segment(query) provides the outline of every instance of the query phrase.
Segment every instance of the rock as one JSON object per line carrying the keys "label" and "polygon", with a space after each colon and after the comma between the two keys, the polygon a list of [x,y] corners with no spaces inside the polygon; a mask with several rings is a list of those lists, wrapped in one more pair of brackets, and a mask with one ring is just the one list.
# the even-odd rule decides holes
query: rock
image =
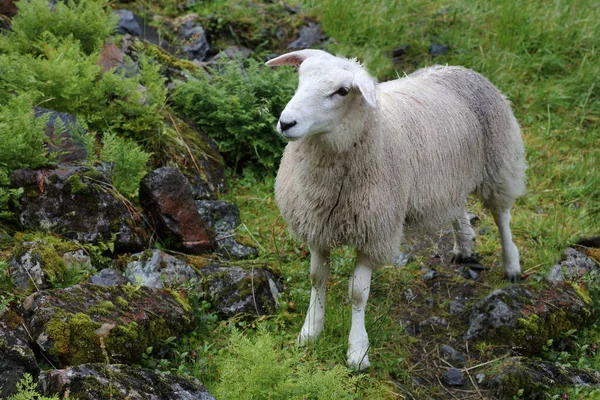
{"label": "rock", "polygon": [[18,289],[26,291],[35,291],[45,289],[50,287],[53,281],[60,282],[65,276],[68,270],[76,269],[83,272],[93,270],[90,258],[82,250],[71,252],[63,253],[53,245],[43,241],[35,242],[24,242],[17,248],[14,255],[9,264],[9,271],[13,279],[13,283]]}
{"label": "rock", "polygon": [[17,393],[16,385],[23,376],[24,373],[30,373],[35,379],[39,373],[39,368],[36,361],[35,356],[28,344],[29,338],[23,324],[23,319],[12,309],[6,309],[0,317],[0,398],[6,398]]}
{"label": "rock", "polygon": [[11,18],[15,16],[17,14],[18,10],[14,1],[15,0],[0,0],[0,15],[2,15]]}
{"label": "rock", "polygon": [[129,281],[122,273],[112,268],[105,268],[97,274],[93,276],[89,279],[89,283],[100,286],[109,286],[124,285],[128,283]]}
{"label": "rock", "polygon": [[395,59],[399,58],[406,54],[410,48],[411,47],[407,44],[402,44],[404,45],[401,45],[397,48],[392,51],[392,57]]}
{"label": "rock", "polygon": [[409,303],[415,299],[417,297],[410,288],[407,288],[404,292],[404,296],[407,302]]}
{"label": "rock", "polygon": [[156,249],[148,250],[132,255],[131,260],[127,265],[125,275],[131,283],[154,288],[173,287],[177,287],[194,278],[198,278],[198,274],[188,265],[184,261]]}
{"label": "rock", "polygon": [[433,56],[439,56],[448,53],[449,49],[448,45],[442,44],[431,44],[429,50],[429,54]]}
{"label": "rock", "polygon": [[204,61],[207,57],[210,51],[210,46],[204,29],[198,21],[198,16],[194,14],[190,14],[180,18],[176,24],[179,25],[178,33],[178,37],[183,44],[182,51],[184,58],[191,60]]}
{"label": "rock", "polygon": [[168,125],[178,133],[181,139],[178,143],[173,143],[173,147],[180,146],[180,149],[176,149],[178,153],[186,155],[178,159],[174,160],[181,171],[187,179],[191,188],[194,199],[203,200],[208,200],[215,199],[224,188],[225,184],[225,163],[218,149],[216,142],[192,124],[175,116],[168,121]]}
{"label": "rock", "polygon": [[215,63],[220,60],[226,59],[233,60],[242,60],[248,58],[252,54],[252,50],[249,49],[243,46],[236,45],[234,46],[230,46],[225,49],[214,56],[214,57],[210,58],[209,63]]}
{"label": "rock", "polygon": [[119,400],[130,399],[134,400],[149,399],[181,400],[214,400],[214,398],[197,379],[169,374],[126,365],[111,365],[99,364],[84,364],[66,369],[45,371],[41,374],[38,387],[44,395],[53,395],[57,393],[62,398],[75,398],[83,400],[110,399]]}
{"label": "rock", "polygon": [[393,266],[396,267],[403,267],[405,266],[410,262],[414,260],[414,256],[412,254],[404,252],[400,252],[400,253],[397,258],[393,261]]}
{"label": "rock", "polygon": [[568,281],[575,281],[582,278],[587,274],[593,271],[598,271],[598,268],[594,261],[587,257],[584,253],[572,248],[567,248],[563,253],[561,259],[550,271],[548,275],[547,280],[551,282],[567,280]]}
{"label": "rock", "polygon": [[23,315],[37,349],[41,353],[57,367],[62,367],[92,362],[106,362],[106,358],[119,362],[130,363],[139,361],[149,346],[154,348],[160,358],[166,339],[181,336],[192,329],[192,310],[188,303],[175,293],[167,290],[128,286],[116,286],[110,287],[84,284],[62,289],[55,289],[37,292],[24,300],[22,307],[24,311]]}
{"label": "rock", "polygon": [[233,203],[217,200],[196,200],[197,211],[208,224],[216,234],[217,253],[228,258],[241,259],[252,257],[256,257],[258,253],[256,249],[252,247],[242,245],[235,240],[235,230],[241,223],[238,206]]}
{"label": "rock", "polygon": [[87,157],[87,153],[79,136],[85,133],[85,128],[77,120],[75,116],[67,113],[58,112],[39,107],[34,107],[34,113],[36,117],[48,117],[46,125],[45,133],[52,145],[46,145],[50,155],[56,159],[59,163],[69,163],[77,161],[84,161]]}
{"label": "rock", "polygon": [[537,291],[529,290],[519,286],[512,286],[496,290],[478,302],[474,307],[470,317],[469,327],[465,336],[466,340],[480,339],[518,348],[523,353],[535,354],[540,352],[549,339],[557,341],[561,338],[561,334],[571,329],[580,330],[593,320],[594,312],[592,301],[583,288],[562,282],[557,282]]}
{"label": "rock", "polygon": [[11,177],[11,187],[23,187],[24,195],[20,198],[17,213],[21,224],[27,229],[55,232],[66,238],[73,239],[83,243],[114,243],[114,252],[138,251],[143,248],[148,234],[141,226],[139,216],[131,213],[124,203],[105,188],[110,185],[110,180],[100,172],[81,166],[60,165],[55,169],[22,169],[14,171]]}
{"label": "rock", "polygon": [[462,276],[466,279],[469,279],[476,280],[479,278],[479,274],[468,266],[461,266],[458,270],[461,275]]}
{"label": "rock", "polygon": [[308,25],[302,27],[299,33],[299,37],[287,46],[288,49],[306,49],[311,47],[318,43],[323,41],[327,39],[327,36],[323,33],[322,28],[320,24],[310,22]]}
{"label": "rock", "polygon": [[459,367],[463,366],[465,362],[465,358],[463,354],[459,351],[448,345],[440,345],[439,350],[442,357],[448,362],[454,366]]}
{"label": "rock", "polygon": [[445,384],[452,387],[459,387],[464,386],[465,382],[461,372],[458,369],[454,368],[450,368],[442,375],[442,379]]}
{"label": "rock", "polygon": [[431,327],[435,327],[440,326],[446,328],[449,326],[449,323],[443,318],[437,316],[433,316],[431,317],[426,319],[420,322],[419,325],[422,328]]}
{"label": "rock", "polygon": [[281,284],[277,283],[277,278],[268,270],[261,268],[244,268],[235,266],[229,267],[217,265],[208,265],[199,270],[200,274],[204,277],[202,285],[212,306],[227,317],[242,313],[247,313],[255,315],[273,314],[278,307],[279,294],[282,290]]}
{"label": "rock", "polygon": [[167,243],[172,244],[172,248],[193,254],[205,253],[214,249],[214,234],[207,224],[198,213],[194,201],[191,189],[186,179],[177,168],[169,167],[162,167],[146,175],[142,180],[139,195],[140,203],[147,213],[159,236]]}
{"label": "rock", "polygon": [[600,248],[600,236],[594,236],[596,237],[591,237],[578,240],[577,245],[580,246],[590,248]]}
{"label": "rock", "polygon": [[492,389],[500,398],[512,398],[519,390],[523,388],[522,398],[531,399],[540,399],[545,398],[549,389],[564,388],[571,388],[575,386],[600,386],[600,372],[594,370],[573,368],[556,363],[520,357],[513,357],[501,361],[500,365],[495,365],[488,370],[482,382],[484,387]]}
{"label": "rock", "polygon": [[423,281],[430,281],[440,276],[440,275],[437,271],[433,270],[427,270],[423,275],[422,277]]}
{"label": "rock", "polygon": [[119,10],[115,10],[114,12],[119,18],[116,28],[116,33],[123,35],[128,34],[142,38],[155,45],[159,45],[163,44],[168,47],[168,44],[162,40],[156,29],[147,23],[146,19],[134,14],[131,10],[121,9]]}
{"label": "rock", "polygon": [[463,301],[462,301],[458,299],[455,299],[450,301],[449,308],[449,313],[452,315],[460,314],[460,313],[464,312],[465,309]]}
{"label": "rock", "polygon": [[122,67],[124,65],[125,55],[122,50],[118,48],[115,44],[108,43],[103,46],[102,52],[97,64],[103,68],[104,72],[107,72],[114,68]]}

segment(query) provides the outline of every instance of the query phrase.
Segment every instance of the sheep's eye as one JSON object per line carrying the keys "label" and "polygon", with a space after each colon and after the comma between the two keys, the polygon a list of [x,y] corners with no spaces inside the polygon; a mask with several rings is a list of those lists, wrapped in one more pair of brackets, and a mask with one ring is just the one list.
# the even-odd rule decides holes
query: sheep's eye
{"label": "sheep's eye", "polygon": [[349,92],[348,88],[344,87],[340,87],[334,94],[336,94],[342,96],[346,96]]}

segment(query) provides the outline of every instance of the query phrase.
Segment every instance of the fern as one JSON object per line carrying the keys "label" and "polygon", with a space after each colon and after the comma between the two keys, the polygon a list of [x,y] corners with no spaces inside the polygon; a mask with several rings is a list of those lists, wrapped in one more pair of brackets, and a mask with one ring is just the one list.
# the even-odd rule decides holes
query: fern
{"label": "fern", "polygon": [[102,139],[103,147],[101,153],[101,159],[112,164],[110,172],[111,179],[116,189],[122,194],[129,197],[135,197],[138,192],[140,181],[147,172],[147,165],[150,155],[139,148],[133,141],[121,138],[114,133],[105,133]]}
{"label": "fern", "polygon": [[260,327],[256,336],[252,339],[238,331],[232,333],[227,353],[223,353],[218,363],[221,367],[220,380],[213,391],[217,398],[245,400],[268,398],[272,400],[305,399],[354,399],[352,392],[359,378],[350,376],[348,369],[338,365],[326,371],[317,366],[317,362],[306,358],[304,352],[298,348],[281,348],[281,344],[264,328]]}
{"label": "fern", "polygon": [[294,92],[296,81],[295,75],[291,69],[283,68],[275,70],[266,70],[256,61],[250,60],[247,68],[243,68],[236,61],[221,65],[215,69],[211,79],[202,73],[196,74],[194,78],[176,88],[173,97],[174,107],[195,121],[207,134],[216,140],[227,164],[234,169],[240,169],[246,166],[252,166],[274,171],[283,150],[285,143],[275,130],[277,120],[285,105]]}
{"label": "fern", "polygon": [[28,373],[24,373],[23,377],[17,385],[18,392],[14,395],[8,397],[7,400],[57,400],[59,399],[57,395],[50,397],[43,396],[37,392],[36,387],[37,386],[33,381],[33,377]]}

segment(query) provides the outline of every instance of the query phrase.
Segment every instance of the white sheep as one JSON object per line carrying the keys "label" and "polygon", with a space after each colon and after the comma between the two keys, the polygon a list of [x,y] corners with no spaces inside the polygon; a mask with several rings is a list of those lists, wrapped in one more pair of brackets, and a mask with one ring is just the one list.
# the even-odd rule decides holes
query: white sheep
{"label": "white sheep", "polygon": [[524,148],[519,126],[505,97],[486,79],[474,71],[460,67],[436,66],[423,69],[403,78],[379,84],[354,60],[340,58],[318,50],[302,50],[283,55],[269,61],[267,65],[299,65],[299,83],[297,91],[282,113],[277,126],[278,131],[290,140],[283,155],[275,186],[276,200],[292,234],[309,244],[311,252],[311,298],[305,321],[298,339],[302,343],[316,340],[324,326],[325,298],[330,250],[337,246],[348,245],[356,247],[357,259],[349,290],[352,307],[352,324],[349,338],[348,365],[356,369],[368,368],[368,337],[364,324],[365,308],[369,293],[372,270],[390,263],[399,255],[401,242],[407,233],[437,229],[452,221],[455,237],[454,256],[457,261],[472,258],[475,236],[465,210],[467,196],[474,192],[492,214],[500,232],[505,276],[513,282],[520,277],[519,252],[512,240],[509,224],[511,205],[525,189],[525,169]]}

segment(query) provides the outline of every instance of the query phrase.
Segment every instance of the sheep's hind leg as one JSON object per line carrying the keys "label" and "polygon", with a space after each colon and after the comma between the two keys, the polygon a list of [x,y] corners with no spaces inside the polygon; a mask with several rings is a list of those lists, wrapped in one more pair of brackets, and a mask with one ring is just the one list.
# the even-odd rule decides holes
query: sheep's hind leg
{"label": "sheep's hind leg", "polygon": [[460,217],[455,220],[452,224],[454,233],[454,244],[452,262],[461,263],[478,263],[477,255],[474,250],[474,244],[476,237],[475,233],[471,226],[469,218],[465,209]]}
{"label": "sheep's hind leg", "polygon": [[357,260],[354,272],[349,284],[349,294],[352,305],[352,323],[349,338],[349,348],[347,354],[347,360],[348,366],[356,370],[360,370],[368,368],[370,364],[368,356],[369,344],[368,335],[365,326],[365,310],[370,290],[370,284],[372,271],[373,267],[368,258],[358,253]]}
{"label": "sheep's hind leg", "polygon": [[316,341],[323,330],[324,326],[326,288],[330,270],[329,263],[330,250],[322,250],[311,246],[311,268],[310,273],[312,289],[311,290],[311,297],[304,324],[297,340],[301,344]]}
{"label": "sheep's hind leg", "polygon": [[502,256],[505,276],[509,281],[514,282],[518,281],[521,275],[521,271],[519,257],[519,251],[512,239],[512,234],[510,228],[510,208],[503,210],[492,210],[495,222],[498,227],[500,234],[502,249]]}

